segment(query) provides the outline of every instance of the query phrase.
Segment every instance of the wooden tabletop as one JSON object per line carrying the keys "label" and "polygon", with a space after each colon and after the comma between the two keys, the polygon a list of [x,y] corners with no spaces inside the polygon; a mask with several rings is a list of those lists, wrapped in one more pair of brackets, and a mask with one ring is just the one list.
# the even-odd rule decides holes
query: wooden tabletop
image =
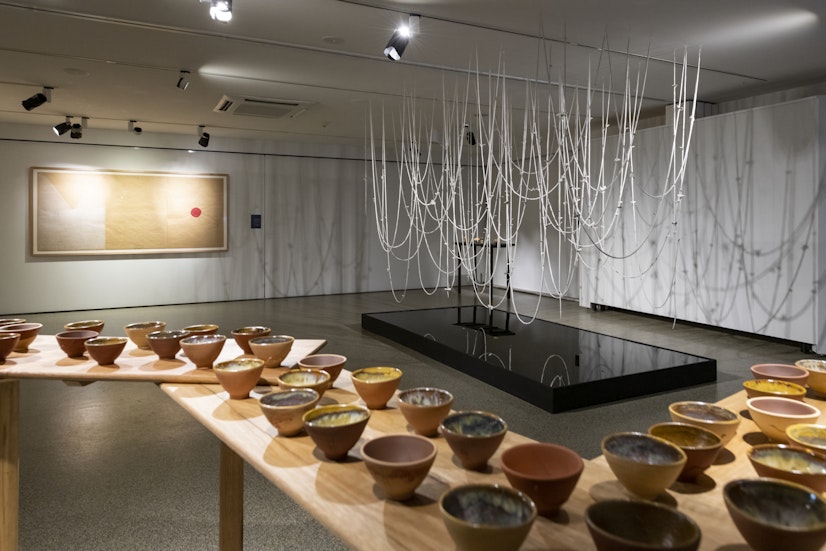
{"label": "wooden tabletop", "polygon": [[[113,366],[101,366],[87,356],[80,358],[69,358],[59,347],[54,335],[38,335],[26,353],[12,352],[0,366],[0,378],[29,379],[53,379],[69,381],[91,382],[101,380],[135,381],[218,384],[212,369],[198,369],[180,351],[174,360],[161,360],[152,351],[139,349],[130,341]],[[283,368],[265,368],[261,378],[274,385],[278,376],[286,369],[297,364],[298,360],[321,349],[327,342],[322,339],[296,339],[289,354],[282,364]],[[226,341],[217,362],[244,356],[243,351],[230,336]]]}

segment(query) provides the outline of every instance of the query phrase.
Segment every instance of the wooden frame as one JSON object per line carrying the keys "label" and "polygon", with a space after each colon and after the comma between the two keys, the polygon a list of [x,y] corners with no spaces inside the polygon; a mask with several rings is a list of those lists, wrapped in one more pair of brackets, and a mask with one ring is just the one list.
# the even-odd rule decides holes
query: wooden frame
{"label": "wooden frame", "polygon": [[130,255],[224,251],[228,249],[228,174],[187,174],[32,167],[30,192],[31,244],[33,255]]}

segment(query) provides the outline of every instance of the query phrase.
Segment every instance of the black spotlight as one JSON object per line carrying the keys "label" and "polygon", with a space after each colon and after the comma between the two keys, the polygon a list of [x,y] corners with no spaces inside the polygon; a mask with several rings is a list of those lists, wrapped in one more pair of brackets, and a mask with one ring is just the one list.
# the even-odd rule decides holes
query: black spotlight
{"label": "black spotlight", "polygon": [[41,92],[39,92],[24,100],[21,103],[26,111],[30,111],[46,103],[51,101],[51,91],[54,89],[50,87],[44,87]]}
{"label": "black spotlight", "polygon": [[78,123],[74,123],[71,127],[71,131],[70,136],[73,139],[78,139],[82,138],[82,134],[83,130],[82,125]]}
{"label": "black spotlight", "polygon": [[198,141],[199,145],[205,148],[209,145],[210,138],[210,134],[206,132],[204,126],[198,126],[198,133],[199,139]]}
{"label": "black spotlight", "polygon": [[189,87],[189,78],[190,72],[185,70],[181,70],[179,74],[179,78],[176,85],[177,89],[185,90]]}
{"label": "black spotlight", "polygon": [[407,24],[399,26],[393,33],[384,50],[384,55],[389,59],[395,61],[400,60],[409,41],[411,36],[419,30],[419,24],[420,16],[416,15],[410,15]]}
{"label": "black spotlight", "polygon": [[56,135],[60,136],[71,130],[72,127],[71,118],[66,116],[66,120],[54,126],[53,129]]}

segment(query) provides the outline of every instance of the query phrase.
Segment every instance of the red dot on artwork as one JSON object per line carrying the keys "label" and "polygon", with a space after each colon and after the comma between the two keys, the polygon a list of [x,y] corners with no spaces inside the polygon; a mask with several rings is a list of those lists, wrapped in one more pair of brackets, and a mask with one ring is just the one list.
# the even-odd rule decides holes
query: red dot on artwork
{"label": "red dot on artwork", "polygon": [[199,217],[202,213],[201,209],[196,207],[191,210],[191,216],[195,217],[195,218]]}

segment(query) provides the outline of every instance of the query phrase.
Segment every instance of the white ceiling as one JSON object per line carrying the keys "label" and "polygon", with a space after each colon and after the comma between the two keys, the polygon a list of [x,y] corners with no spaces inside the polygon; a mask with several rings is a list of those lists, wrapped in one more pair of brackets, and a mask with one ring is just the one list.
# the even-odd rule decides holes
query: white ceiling
{"label": "white ceiling", "polygon": [[[0,121],[52,126],[68,115],[89,117],[89,128],[125,129],[132,118],[147,132],[194,133],[200,123],[214,136],[363,144],[368,107],[396,114],[403,97],[414,93],[421,105],[465,92],[469,72],[505,74],[515,106],[522,100],[526,82],[586,86],[589,72],[604,77],[610,59],[616,91],[623,91],[626,60],[634,70],[650,55],[644,108],[657,111],[672,101],[672,59],[687,47],[692,65],[701,64],[698,100],[715,103],[826,79],[826,3],[821,0],[654,0],[235,0],[230,24],[210,20],[207,5],[196,0],[43,0],[0,3]],[[309,102],[307,110],[297,117],[279,119],[233,115],[212,111],[223,95]],[[395,26],[412,13],[421,14],[421,26],[400,62],[389,62],[381,53]],[[45,86],[54,87],[52,102],[26,113],[20,102]],[[191,84],[185,92],[175,87],[180,69],[191,71]]]}

